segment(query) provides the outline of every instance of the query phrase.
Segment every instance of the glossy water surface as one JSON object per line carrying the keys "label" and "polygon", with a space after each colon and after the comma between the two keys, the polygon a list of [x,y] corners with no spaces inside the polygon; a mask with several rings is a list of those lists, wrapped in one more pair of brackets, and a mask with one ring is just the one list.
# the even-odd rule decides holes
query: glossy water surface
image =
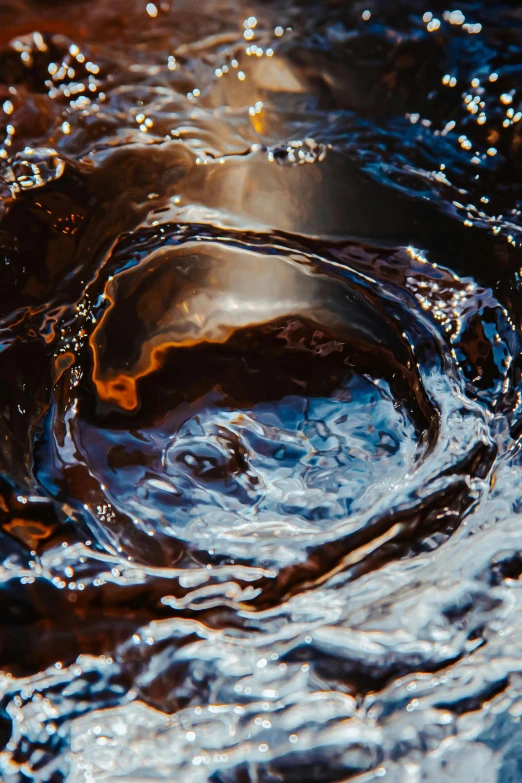
{"label": "glossy water surface", "polygon": [[103,0],[5,0],[0,5],[0,778],[6,783],[153,783],[334,783],[341,781],[516,783],[522,779],[522,500],[520,319],[522,312],[522,13],[516,3],[383,1]]}

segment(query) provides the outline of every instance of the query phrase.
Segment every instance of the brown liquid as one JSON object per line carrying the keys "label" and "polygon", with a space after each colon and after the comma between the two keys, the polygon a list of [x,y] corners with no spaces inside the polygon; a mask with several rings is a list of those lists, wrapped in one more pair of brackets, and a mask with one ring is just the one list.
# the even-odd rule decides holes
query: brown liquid
{"label": "brown liquid", "polygon": [[188,783],[331,783],[347,779],[518,781],[519,578],[520,432],[518,83],[521,29],[516,10],[482,3],[451,12],[407,4],[315,2],[245,4],[226,2],[38,2],[7,0],[0,7],[0,499],[2,601],[0,607],[0,777],[6,783],[182,780]]}

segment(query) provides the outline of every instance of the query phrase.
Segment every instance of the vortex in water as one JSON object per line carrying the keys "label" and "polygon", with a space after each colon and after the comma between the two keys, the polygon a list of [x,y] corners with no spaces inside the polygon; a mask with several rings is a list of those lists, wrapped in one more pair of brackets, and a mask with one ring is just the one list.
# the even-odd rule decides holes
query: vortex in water
{"label": "vortex in water", "polygon": [[[38,480],[57,497],[75,498],[78,510],[87,511],[93,531],[109,548],[145,564],[174,566],[191,557],[192,567],[212,555],[212,562],[274,567],[297,580],[292,567],[304,566],[299,583],[317,570],[306,561],[324,556],[323,571],[364,560],[396,539],[424,539],[433,531],[416,529],[412,517],[427,505],[439,511],[437,527],[448,534],[474,495],[462,475],[466,461],[490,448],[480,408],[463,399],[442,362],[436,333],[418,314],[408,313],[384,286],[378,295],[365,277],[330,260],[280,245],[277,249],[234,236],[194,241],[167,223],[161,230],[144,229],[121,243],[104,264],[104,282],[97,280],[85,299],[99,304],[81,353],[60,376],[38,453]],[[78,374],[78,364],[91,370]]]}

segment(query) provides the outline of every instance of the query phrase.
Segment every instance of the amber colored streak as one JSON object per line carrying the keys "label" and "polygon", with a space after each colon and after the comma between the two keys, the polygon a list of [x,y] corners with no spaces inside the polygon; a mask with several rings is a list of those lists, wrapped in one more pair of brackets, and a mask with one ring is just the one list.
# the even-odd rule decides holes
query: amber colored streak
{"label": "amber colored streak", "polygon": [[[197,340],[191,339],[175,341],[166,341],[156,345],[151,345],[151,341],[145,342],[140,359],[137,364],[137,371],[129,373],[105,374],[101,371],[96,341],[98,333],[103,329],[104,323],[115,306],[115,302],[106,288],[105,295],[110,304],[89,339],[89,343],[93,356],[93,368],[92,379],[99,397],[103,401],[115,404],[123,410],[130,412],[134,411],[138,406],[137,382],[141,379],[161,368],[163,364],[165,355],[170,349],[193,347],[204,342],[210,344],[223,344],[234,333],[236,327],[220,326],[220,335],[217,340],[207,335],[202,339]],[[255,321],[249,324],[242,324],[241,328],[257,325]]]}
{"label": "amber colored streak", "polygon": [[67,351],[62,354],[57,355],[54,360],[54,383],[56,384],[59,380],[65,371],[69,369],[74,365],[75,361],[75,355],[71,351]]}
{"label": "amber colored streak", "polygon": [[[208,336],[200,340],[166,341],[158,345],[151,346],[146,343],[138,366],[142,366],[142,368],[131,374],[120,373],[107,379],[103,378],[99,370],[99,363],[96,348],[93,344],[93,335],[90,340],[90,344],[93,351],[94,362],[93,379],[99,397],[104,401],[115,403],[122,409],[130,412],[136,410],[138,404],[137,381],[160,369],[164,362],[165,354],[171,349],[193,347],[201,343],[214,344],[221,344],[227,341],[234,332],[236,327],[229,327],[222,332],[219,339],[213,339]],[[252,323],[244,326],[253,326],[256,324]]]}
{"label": "amber colored streak", "polygon": [[50,537],[54,530],[54,526],[50,526],[36,520],[19,518],[15,518],[3,526],[8,533],[29,546],[31,550],[36,549],[39,541],[44,540]]}
{"label": "amber colored streak", "polygon": [[243,329],[259,325],[262,321],[256,320],[236,326],[219,325],[219,337],[214,338],[208,333],[198,339],[166,340],[158,344],[154,344],[154,338],[146,341],[143,345],[140,358],[136,364],[134,372],[106,373],[101,371],[97,345],[97,337],[116,304],[114,299],[110,292],[111,283],[107,283],[104,290],[105,297],[110,303],[90,337],[89,342],[93,357],[93,366],[92,379],[100,399],[106,402],[115,404],[123,410],[130,412],[135,411],[139,404],[137,388],[138,381],[161,368],[166,354],[170,349],[194,347],[203,343],[210,344],[223,344],[231,337],[238,328]]}
{"label": "amber colored streak", "polygon": [[51,344],[56,339],[56,328],[61,318],[66,311],[66,307],[62,306],[57,308],[50,313],[45,314],[40,331],[46,343]]}

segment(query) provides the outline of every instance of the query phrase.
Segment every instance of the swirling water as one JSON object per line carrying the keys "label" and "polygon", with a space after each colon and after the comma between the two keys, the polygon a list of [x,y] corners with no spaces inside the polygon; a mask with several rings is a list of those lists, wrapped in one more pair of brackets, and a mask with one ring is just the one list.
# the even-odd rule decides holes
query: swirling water
{"label": "swirling water", "polygon": [[513,783],[522,779],[522,523],[520,328],[521,245],[522,14],[515,4],[337,0],[283,1],[5,0],[0,6],[0,575],[2,582],[0,653],[0,779],[6,783],[89,783],[166,780],[187,783],[331,783],[342,781]]}

